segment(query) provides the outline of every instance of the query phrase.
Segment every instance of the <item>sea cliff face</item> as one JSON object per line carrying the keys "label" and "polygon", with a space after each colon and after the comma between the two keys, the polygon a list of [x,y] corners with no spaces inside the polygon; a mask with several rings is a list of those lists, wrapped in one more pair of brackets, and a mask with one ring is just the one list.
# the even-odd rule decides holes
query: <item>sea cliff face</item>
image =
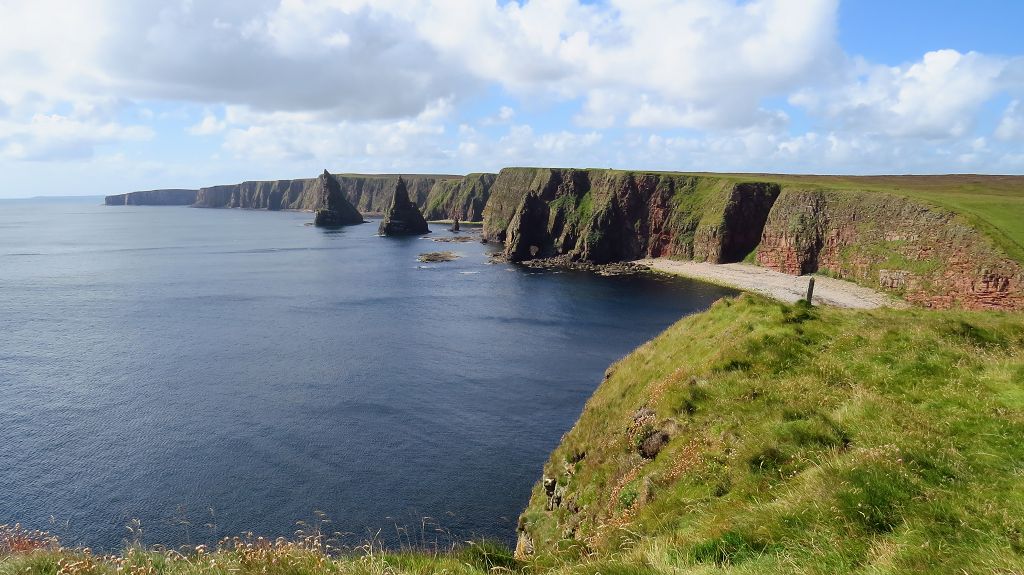
{"label": "sea cliff face", "polygon": [[[315,210],[321,208],[315,178],[307,179],[266,181],[249,181],[238,184],[214,186],[200,189],[195,203],[195,207],[218,208],[235,208],[277,210]],[[344,197],[359,211],[365,213],[381,213],[386,210],[398,179],[397,175],[342,175],[334,175]],[[459,176],[430,176],[415,175],[404,176],[411,200],[422,208],[435,185],[441,182],[462,180]]]}
{"label": "sea cliff face", "polygon": [[1024,309],[1024,268],[957,213],[920,201],[889,193],[797,186],[723,176],[542,168],[502,170],[494,182],[484,216],[484,234],[488,240],[505,242],[505,256],[512,262],[557,255],[597,264],[648,257],[667,257],[719,263],[754,261],[765,267],[789,274],[822,273],[900,295],[908,300],[928,307],[980,309]]}
{"label": "sea cliff face", "polygon": [[903,197],[883,193],[797,189],[785,189],[773,207],[766,223],[756,257],[760,265],[790,274],[823,273],[896,293],[915,303],[938,308],[961,307],[971,309],[1024,309],[1024,269],[995,246],[991,240],[957,214]]}
{"label": "sea cliff face", "polygon": [[163,189],[159,190],[142,191],[106,196],[104,204],[109,206],[120,205],[154,205],[163,206],[192,205],[196,200],[198,191],[189,189]]}
{"label": "sea cliff face", "polygon": [[421,206],[425,216],[429,220],[443,220],[447,219],[478,222],[483,220],[483,213],[490,195],[490,191],[498,175],[486,173],[474,173],[461,178],[447,179],[438,180],[433,186],[424,202],[416,202]]}
{"label": "sea cliff face", "polygon": [[[575,260],[602,263],[648,257],[673,257],[718,263],[740,261],[756,247],[766,218],[780,188],[774,184],[731,182],[723,179],[673,174],[598,170],[506,169],[501,172],[495,182],[484,216],[484,234],[489,240],[506,241],[506,256],[513,261],[545,256],[566,255]],[[530,210],[530,217],[520,217],[523,210]],[[535,204],[538,199],[546,204],[546,209]]]}

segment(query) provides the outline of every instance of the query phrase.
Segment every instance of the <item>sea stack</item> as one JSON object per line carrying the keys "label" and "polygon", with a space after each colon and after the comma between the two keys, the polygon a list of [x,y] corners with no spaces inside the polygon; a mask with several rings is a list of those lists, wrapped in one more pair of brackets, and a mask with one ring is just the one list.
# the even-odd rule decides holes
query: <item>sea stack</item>
{"label": "sea stack", "polygon": [[409,200],[408,193],[404,180],[399,176],[391,204],[379,228],[378,233],[383,236],[404,235],[417,235],[429,233],[428,225],[417,206]]}
{"label": "sea stack", "polygon": [[363,223],[363,217],[358,211],[345,197],[338,182],[326,169],[318,178],[317,186],[318,204],[320,208],[315,211],[314,224],[319,227],[335,227]]}

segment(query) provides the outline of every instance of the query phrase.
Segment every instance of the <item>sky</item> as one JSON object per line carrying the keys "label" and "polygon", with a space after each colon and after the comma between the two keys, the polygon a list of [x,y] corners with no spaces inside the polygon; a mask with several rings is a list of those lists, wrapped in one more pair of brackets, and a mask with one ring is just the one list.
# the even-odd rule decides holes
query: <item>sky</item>
{"label": "sky", "polygon": [[605,167],[652,170],[859,174],[924,173],[1024,173],[1024,2],[1017,0],[249,0],[89,0],[0,0],[0,197],[112,194],[144,189],[205,186],[250,180],[313,177],[321,171],[375,173],[467,173],[513,166]]}

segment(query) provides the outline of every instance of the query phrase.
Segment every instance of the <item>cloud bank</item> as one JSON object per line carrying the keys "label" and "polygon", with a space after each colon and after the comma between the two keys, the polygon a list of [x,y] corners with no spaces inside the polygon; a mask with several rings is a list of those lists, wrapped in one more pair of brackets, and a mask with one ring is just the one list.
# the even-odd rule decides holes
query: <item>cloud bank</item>
{"label": "cloud bank", "polygon": [[87,3],[14,0],[0,5],[0,162],[89,162],[109,166],[109,157],[146,146],[167,153],[182,137],[214,148],[208,158],[238,170],[252,164],[296,171],[326,164],[338,169],[462,171],[531,163],[695,170],[806,171],[831,172],[988,171],[1021,172],[1024,122],[1024,58],[937,49],[907,63],[874,63],[845,52],[839,42],[838,0],[610,0],[596,4],[573,0],[486,1],[438,0],[253,0],[243,3],[182,0],[98,0]]}

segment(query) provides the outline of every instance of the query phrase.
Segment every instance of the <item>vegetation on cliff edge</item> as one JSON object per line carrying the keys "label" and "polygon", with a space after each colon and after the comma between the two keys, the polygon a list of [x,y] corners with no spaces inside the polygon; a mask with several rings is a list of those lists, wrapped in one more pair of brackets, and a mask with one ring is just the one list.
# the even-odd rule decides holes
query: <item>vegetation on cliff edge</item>
{"label": "vegetation on cliff edge", "polygon": [[810,573],[886,572],[899,573],[1021,572],[1024,559],[1024,315],[994,312],[856,311],[777,304],[751,295],[719,302],[709,312],[684,319],[612,367],[575,426],[552,455],[522,519],[521,551],[534,547],[533,567],[579,572],[628,569],[632,572],[701,572],[713,569],[739,573],[805,572]]}

